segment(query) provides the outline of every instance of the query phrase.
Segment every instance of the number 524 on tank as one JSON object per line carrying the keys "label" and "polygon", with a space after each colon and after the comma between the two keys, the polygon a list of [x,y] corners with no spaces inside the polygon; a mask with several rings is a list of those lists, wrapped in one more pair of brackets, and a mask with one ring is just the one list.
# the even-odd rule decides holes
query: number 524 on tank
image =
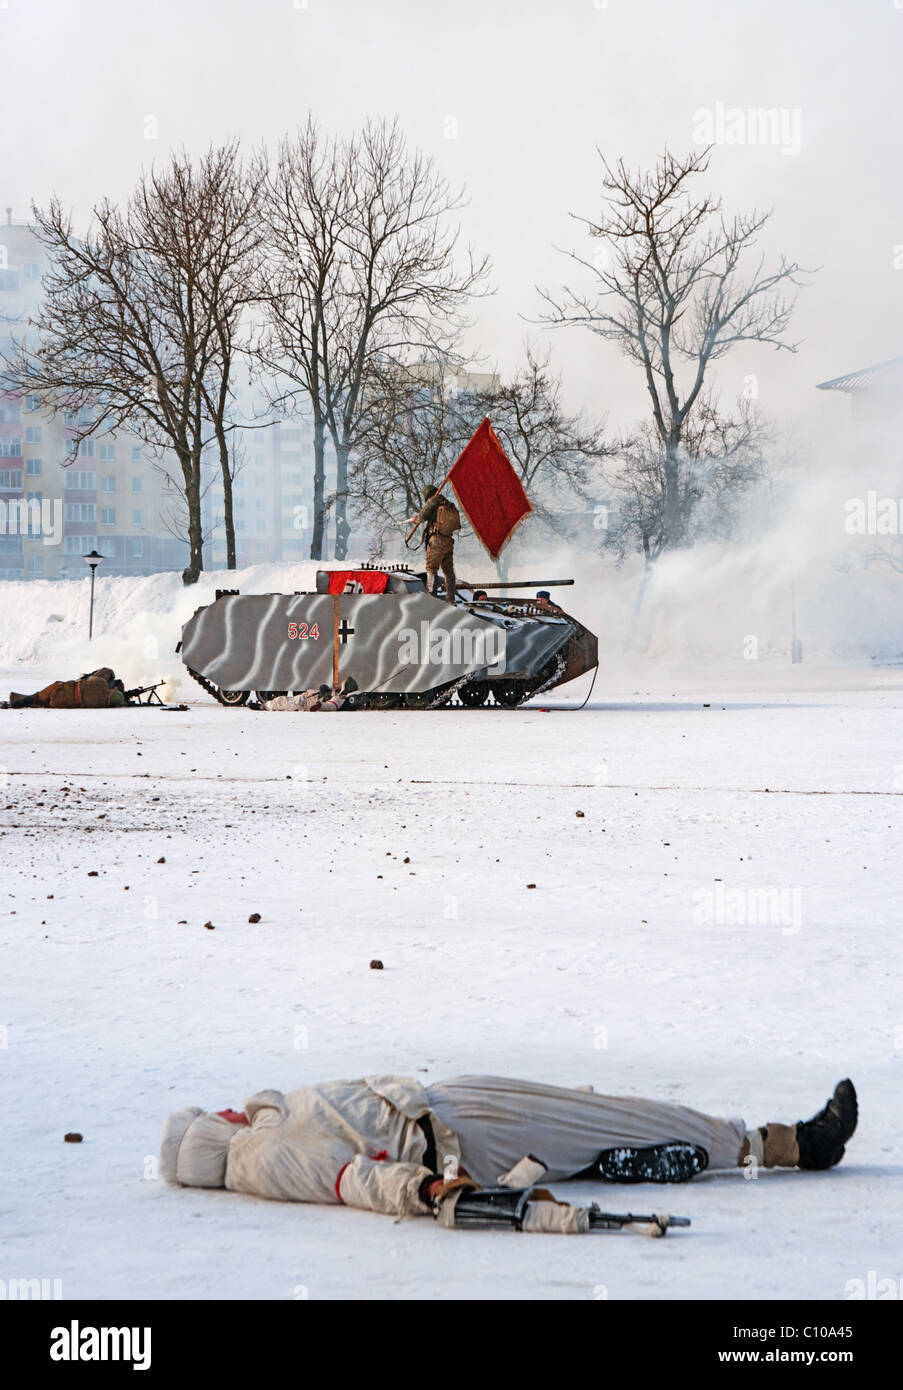
{"label": "number 524 on tank", "polygon": [[317,622],[309,627],[306,623],[300,623],[290,622],[288,625],[287,634],[289,639],[293,640],[297,639],[302,640],[308,639],[317,640],[319,635]]}

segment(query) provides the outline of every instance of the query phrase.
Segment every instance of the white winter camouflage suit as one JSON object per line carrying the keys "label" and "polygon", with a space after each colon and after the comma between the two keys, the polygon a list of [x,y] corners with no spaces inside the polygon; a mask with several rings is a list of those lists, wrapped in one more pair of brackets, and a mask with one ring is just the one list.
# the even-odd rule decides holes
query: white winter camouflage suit
{"label": "white winter camouflage suit", "polygon": [[736,1167],[746,1131],[742,1122],[716,1119],[684,1107],[487,1076],[463,1077],[424,1088],[418,1081],[393,1075],[309,1085],[286,1094],[273,1090],[258,1092],[245,1102],[246,1127],[193,1108],[169,1117],[164,1132],[160,1163],[165,1179],[186,1185],[220,1187],[272,1199],[344,1204],[395,1215],[427,1214],[429,1209],[419,1198],[419,1186],[433,1171],[423,1164],[428,1141],[417,1120],[428,1116],[436,1143],[436,1170],[447,1177],[460,1164],[480,1185],[493,1185],[528,1153],[545,1163],[549,1182],[571,1177],[592,1163],[602,1149],[681,1141],[706,1148],[711,1168]]}

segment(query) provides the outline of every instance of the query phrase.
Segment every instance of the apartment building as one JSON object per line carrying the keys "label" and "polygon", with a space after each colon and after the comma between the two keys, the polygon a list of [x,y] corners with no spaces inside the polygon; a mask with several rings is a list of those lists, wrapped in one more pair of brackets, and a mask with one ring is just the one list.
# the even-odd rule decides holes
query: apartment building
{"label": "apartment building", "polygon": [[[187,544],[171,532],[178,527],[178,492],[167,469],[157,465],[151,452],[134,435],[124,432],[77,440],[77,434],[88,418],[87,412],[63,414],[46,409],[40,397],[0,389],[0,578],[73,578],[85,573],[83,554],[95,549],[105,557],[101,573],[109,575],[140,575],[184,567],[188,558]],[[38,313],[45,253],[29,225],[14,222],[9,209],[0,230],[0,352],[11,354],[14,342],[28,337],[28,320]]]}

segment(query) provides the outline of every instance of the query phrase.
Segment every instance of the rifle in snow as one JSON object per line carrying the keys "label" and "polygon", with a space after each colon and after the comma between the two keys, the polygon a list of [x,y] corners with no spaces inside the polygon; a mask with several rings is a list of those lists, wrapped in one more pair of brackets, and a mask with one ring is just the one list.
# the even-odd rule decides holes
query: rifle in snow
{"label": "rifle in snow", "polygon": [[[147,704],[164,704],[156,692],[160,687],[164,685],[166,681],[161,681],[154,684],[129,690],[124,692],[124,700],[128,703]],[[142,701],[140,697],[147,694],[147,699]]]}

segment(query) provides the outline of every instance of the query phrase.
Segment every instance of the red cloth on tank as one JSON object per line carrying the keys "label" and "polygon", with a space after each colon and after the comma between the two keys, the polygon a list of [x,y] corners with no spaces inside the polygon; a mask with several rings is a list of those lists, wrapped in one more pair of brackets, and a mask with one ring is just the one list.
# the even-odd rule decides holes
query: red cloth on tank
{"label": "red cloth on tank", "polygon": [[363,593],[374,594],[381,594],[385,592],[388,581],[388,576],[386,572],[370,570],[329,571],[327,593],[331,595],[343,593],[346,584],[350,581],[362,584]]}

